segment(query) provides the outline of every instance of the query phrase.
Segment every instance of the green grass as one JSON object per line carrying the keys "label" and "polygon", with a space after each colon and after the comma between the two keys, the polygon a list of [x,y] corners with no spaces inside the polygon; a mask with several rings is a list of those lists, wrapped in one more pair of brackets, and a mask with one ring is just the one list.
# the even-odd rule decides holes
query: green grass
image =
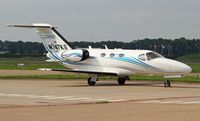
{"label": "green grass", "polygon": [[170,80],[175,81],[179,82],[177,81],[184,82],[198,82],[199,84],[200,80],[200,76],[199,78],[195,77],[183,77],[185,78],[181,78],[171,79]]}
{"label": "green grass", "polygon": [[187,55],[176,58],[176,60],[183,62],[187,64],[191,67],[192,67],[192,72],[195,73],[200,73],[200,54],[191,54]]}
{"label": "green grass", "polygon": [[[63,66],[57,63],[52,63],[41,61],[13,61],[15,62],[11,61],[0,61],[0,70],[35,70],[39,68],[62,68],[60,69],[64,68]],[[20,67],[16,66],[20,63],[26,64],[24,65],[26,66]]]}
{"label": "green grass", "polygon": [[[153,81],[162,81],[165,79],[163,77],[159,76],[131,76],[130,79],[133,80],[141,80],[148,81],[146,80]],[[184,78],[180,78],[168,79],[173,81],[188,82],[200,82],[200,76],[199,78],[195,77],[182,77]]]}
{"label": "green grass", "polygon": [[[59,68],[63,69],[65,67],[60,64],[52,62],[38,61],[0,61],[0,70],[35,70],[39,68]],[[22,67],[18,67],[18,64],[21,63],[25,64],[26,65]]]}
{"label": "green grass", "polygon": [[145,80],[158,81],[164,80],[164,78],[160,76],[136,76],[134,75],[129,78],[132,80]]}
{"label": "green grass", "polygon": [[192,69],[192,73],[200,73],[200,63],[185,63],[188,64]]}
{"label": "green grass", "polygon": [[[44,57],[23,57],[19,58],[0,58],[0,70],[35,70],[39,68],[59,68],[63,69],[64,67],[60,64],[52,62],[46,62],[44,61],[48,58]],[[23,67],[18,67],[18,64],[22,64],[21,63],[26,65]]]}
{"label": "green grass", "polygon": [[0,79],[86,79],[89,77],[82,75],[16,75],[12,76],[0,76]]}
{"label": "green grass", "polygon": [[200,54],[191,54],[183,56],[177,58],[177,60],[185,60],[196,61],[200,61]]}
{"label": "green grass", "polygon": [[[65,80],[70,79],[80,79],[87,80],[88,76],[86,75],[18,75],[14,76],[0,76],[0,79],[61,79]],[[137,80],[141,81],[139,80],[146,81],[163,81],[164,79],[163,77],[159,76],[138,76],[134,75],[136,76],[132,76],[129,78],[133,81]],[[171,79],[169,80],[180,82],[200,82],[200,76],[199,78],[195,77],[186,77],[182,78]],[[100,80],[108,80],[106,79],[113,80],[117,80],[117,78],[116,77],[112,78],[114,77],[103,76],[105,77],[100,77]]]}
{"label": "green grass", "polygon": [[44,61],[48,59],[45,57],[10,57],[6,58],[4,57],[0,57],[0,61]]}

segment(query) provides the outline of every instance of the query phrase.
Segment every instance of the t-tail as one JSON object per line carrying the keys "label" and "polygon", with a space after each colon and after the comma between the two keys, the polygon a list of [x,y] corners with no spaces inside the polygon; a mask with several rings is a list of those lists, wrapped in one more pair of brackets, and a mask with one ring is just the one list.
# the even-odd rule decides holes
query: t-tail
{"label": "t-tail", "polygon": [[[60,53],[58,52],[65,50],[69,50],[73,49],[69,42],[55,29],[57,28],[52,26],[49,24],[39,23],[35,23],[31,25],[18,25],[14,24],[12,25],[8,25],[8,27],[12,27],[29,28],[34,28],[36,29],[38,34],[42,40],[43,43],[45,48],[48,52],[47,56],[51,56],[49,58],[56,60],[59,60],[59,57],[55,57],[56,53]],[[54,58],[53,56],[54,54]]]}

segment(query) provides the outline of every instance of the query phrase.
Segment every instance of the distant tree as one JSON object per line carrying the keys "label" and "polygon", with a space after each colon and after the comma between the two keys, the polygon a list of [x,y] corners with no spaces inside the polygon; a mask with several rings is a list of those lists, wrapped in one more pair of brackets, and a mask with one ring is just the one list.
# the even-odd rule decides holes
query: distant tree
{"label": "distant tree", "polygon": [[[119,48],[128,49],[143,49],[152,50],[157,52],[165,56],[170,57],[176,57],[185,55],[190,54],[200,53],[200,39],[187,39],[183,37],[176,39],[173,40],[160,38],[156,39],[151,39],[147,38],[138,40],[134,40],[130,42],[114,41],[110,41],[92,42],[80,41],[70,42],[73,47],[78,48],[88,48],[88,46],[92,46],[92,48],[105,48],[105,45],[107,45],[109,49]],[[42,55],[47,52],[46,51],[42,43],[37,42],[11,41],[7,41],[9,40],[4,41],[0,40],[0,51],[8,51],[10,56],[11,55],[19,55],[23,56],[30,55]]]}

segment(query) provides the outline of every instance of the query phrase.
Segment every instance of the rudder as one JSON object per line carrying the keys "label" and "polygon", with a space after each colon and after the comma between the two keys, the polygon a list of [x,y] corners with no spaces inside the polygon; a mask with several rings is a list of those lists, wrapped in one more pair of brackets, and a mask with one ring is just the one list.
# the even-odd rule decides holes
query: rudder
{"label": "rudder", "polygon": [[37,32],[39,36],[40,36],[43,41],[43,43],[45,47],[47,50],[48,51],[55,51],[57,52],[61,50],[69,50],[73,48],[71,47],[69,42],[58,32],[55,28],[48,24],[33,24],[33,26],[36,26]]}

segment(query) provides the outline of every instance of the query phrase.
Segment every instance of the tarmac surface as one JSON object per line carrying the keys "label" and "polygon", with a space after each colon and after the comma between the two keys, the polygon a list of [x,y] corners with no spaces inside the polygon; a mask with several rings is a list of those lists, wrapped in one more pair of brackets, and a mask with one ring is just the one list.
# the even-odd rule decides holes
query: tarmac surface
{"label": "tarmac surface", "polygon": [[127,84],[123,86],[119,86],[116,81],[99,81],[96,86],[88,86],[85,80],[13,80],[4,80],[0,79],[0,121],[42,121],[46,120],[51,121],[112,121],[167,121],[196,121],[200,119],[200,84],[178,83],[172,83],[172,88],[164,88],[162,82],[156,82],[134,81],[127,82]]}

